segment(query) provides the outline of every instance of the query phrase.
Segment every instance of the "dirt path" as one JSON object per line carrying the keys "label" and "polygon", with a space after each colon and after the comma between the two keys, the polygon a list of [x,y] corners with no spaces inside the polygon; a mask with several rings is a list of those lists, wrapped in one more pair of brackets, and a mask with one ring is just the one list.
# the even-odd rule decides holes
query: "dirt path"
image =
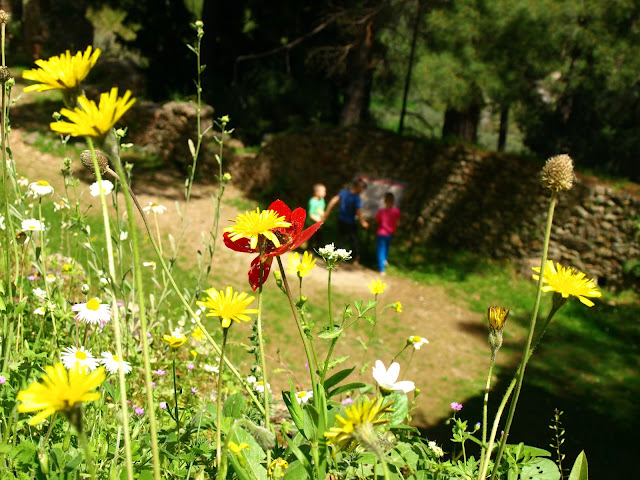
{"label": "dirt path", "polygon": [[[403,306],[403,314],[381,314],[376,340],[370,345],[367,363],[380,357],[387,365],[409,335],[418,335],[428,338],[430,343],[413,353],[409,370],[403,373],[404,379],[413,379],[422,392],[417,398],[414,422],[426,426],[434,423],[448,413],[448,404],[453,401],[464,402],[466,395],[477,394],[483,385],[488,353],[483,318],[467,309],[462,301],[451,297],[442,287],[420,285],[407,278],[391,275],[384,278],[388,289],[378,298],[381,305],[400,301]],[[168,207],[166,213],[157,217],[162,232],[178,238],[180,222],[177,206],[184,212],[183,180],[170,173],[162,173],[143,179],[136,177],[136,191],[143,206],[154,200]],[[206,235],[211,226],[214,207],[211,197],[216,191],[213,185],[195,184],[187,215],[188,220],[180,248],[180,263],[183,268],[194,267],[196,252],[201,246],[202,233]],[[48,180],[59,193],[63,186],[59,159],[35,149],[24,141],[25,134],[16,120],[11,136],[11,146],[19,175],[24,175],[31,181]],[[365,284],[377,277],[377,273],[364,267],[350,267],[337,270],[332,277],[333,288],[349,298],[366,300],[372,297]],[[231,285],[246,288],[246,274],[251,257],[228,250],[219,244],[213,264],[212,275],[228,280]],[[305,294],[310,298],[326,299],[327,270],[317,267],[305,281]],[[279,348],[285,359],[304,359],[304,353],[299,345],[278,345],[278,334],[267,325],[270,357],[277,358]],[[242,193],[232,183],[225,194],[218,234],[238,212],[233,200],[242,197]],[[346,364],[360,366],[362,351],[355,332],[348,335],[336,351],[337,355],[352,354],[351,361]],[[288,384],[286,373],[278,373],[270,379],[274,389]],[[82,183],[83,203],[90,202],[99,207],[98,200],[88,195],[88,184]],[[79,172],[82,167],[78,159],[73,159],[73,169]],[[303,374],[303,365],[293,365],[292,370]],[[404,372],[409,357],[408,352],[401,362]],[[361,378],[371,381],[369,367]],[[20,101],[29,102],[29,93]]]}

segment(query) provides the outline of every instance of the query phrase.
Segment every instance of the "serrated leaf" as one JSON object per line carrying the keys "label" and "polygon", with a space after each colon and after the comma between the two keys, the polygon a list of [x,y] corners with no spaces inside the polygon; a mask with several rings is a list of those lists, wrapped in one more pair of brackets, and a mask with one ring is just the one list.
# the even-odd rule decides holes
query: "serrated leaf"
{"label": "serrated leaf", "polygon": [[578,456],[575,461],[573,466],[568,480],[588,480],[588,464],[586,455],[583,450]]}
{"label": "serrated leaf", "polygon": [[390,415],[390,419],[389,426],[393,427],[398,425],[403,424],[408,414],[409,408],[409,403],[408,398],[406,394],[401,392],[394,392],[387,398],[393,400],[392,407],[393,411]]}

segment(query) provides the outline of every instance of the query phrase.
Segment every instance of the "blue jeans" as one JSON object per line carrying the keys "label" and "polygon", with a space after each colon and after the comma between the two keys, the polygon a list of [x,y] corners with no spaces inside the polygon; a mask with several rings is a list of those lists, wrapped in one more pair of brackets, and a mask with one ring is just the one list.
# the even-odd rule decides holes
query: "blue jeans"
{"label": "blue jeans", "polygon": [[386,262],[388,258],[389,250],[391,242],[393,235],[377,235],[377,242],[376,240],[377,248],[377,256],[378,268],[380,272],[385,272]]}

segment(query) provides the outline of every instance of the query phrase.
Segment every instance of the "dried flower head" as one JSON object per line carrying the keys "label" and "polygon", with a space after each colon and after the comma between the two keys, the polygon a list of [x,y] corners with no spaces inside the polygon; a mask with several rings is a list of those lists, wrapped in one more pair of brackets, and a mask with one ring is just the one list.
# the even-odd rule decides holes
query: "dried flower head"
{"label": "dried flower head", "polygon": [[0,66],[0,83],[6,83],[11,77],[11,75],[8,67],[4,66]]}
{"label": "dried flower head", "polygon": [[550,157],[543,168],[541,173],[542,181],[544,187],[557,192],[570,190],[572,187],[574,179],[573,162],[570,156],[565,154]]}
{"label": "dried flower head", "polygon": [[[91,152],[90,150],[85,150],[81,152],[80,158],[82,163],[90,172],[95,173]],[[100,169],[100,173],[103,174],[106,172],[109,167],[109,163],[107,157],[102,151],[96,150],[95,152],[98,165]]]}
{"label": "dried flower head", "polygon": [[2,10],[0,10],[0,23],[5,24],[9,21],[10,16],[6,11]]}

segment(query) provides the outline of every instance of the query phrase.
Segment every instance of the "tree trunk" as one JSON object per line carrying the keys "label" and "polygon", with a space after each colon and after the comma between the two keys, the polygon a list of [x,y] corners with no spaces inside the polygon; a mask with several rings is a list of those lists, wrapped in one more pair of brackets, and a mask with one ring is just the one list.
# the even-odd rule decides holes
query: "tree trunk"
{"label": "tree trunk", "polygon": [[501,107],[500,116],[499,133],[497,149],[498,151],[503,152],[505,148],[508,130],[509,104],[503,104]]}
{"label": "tree trunk", "polygon": [[477,143],[477,127],[480,119],[481,107],[480,103],[473,103],[465,111],[459,111],[453,108],[448,107],[445,113],[444,123],[442,133],[442,138],[450,137],[454,137],[467,142],[473,143]]}
{"label": "tree trunk", "polygon": [[344,100],[340,117],[340,126],[358,125],[368,118],[369,110],[370,93],[372,82],[372,55],[374,42],[376,33],[373,20],[369,20],[362,31],[359,39],[355,40],[356,44],[348,60],[346,84],[344,91]]}
{"label": "tree trunk", "polygon": [[402,106],[398,130],[398,134],[402,135],[404,127],[404,123],[406,114],[406,109],[412,74],[417,40],[420,23],[420,15],[421,5],[420,0],[416,2],[415,20],[413,25],[412,40],[410,50],[409,61],[406,74],[403,95]]}

